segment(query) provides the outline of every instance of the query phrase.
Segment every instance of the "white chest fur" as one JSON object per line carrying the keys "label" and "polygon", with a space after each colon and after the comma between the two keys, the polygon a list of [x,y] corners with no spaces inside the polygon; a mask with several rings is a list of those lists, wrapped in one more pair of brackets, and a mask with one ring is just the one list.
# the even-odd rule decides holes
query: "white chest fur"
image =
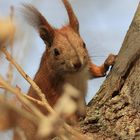
{"label": "white chest fur", "polygon": [[80,95],[78,100],[77,101],[78,113],[81,115],[85,115],[86,110],[85,107],[86,103],[85,102],[85,98],[87,91],[87,82],[89,78],[89,73],[87,68],[86,68],[81,71],[74,74],[70,74],[65,77],[65,82],[69,84],[73,87],[78,91],[79,91]]}
{"label": "white chest fur", "polygon": [[89,73],[87,68],[84,68],[83,70],[74,74],[70,74],[66,76],[65,81],[70,84],[79,91],[80,91],[80,94],[84,96],[86,95],[87,91],[87,82],[89,78]]}

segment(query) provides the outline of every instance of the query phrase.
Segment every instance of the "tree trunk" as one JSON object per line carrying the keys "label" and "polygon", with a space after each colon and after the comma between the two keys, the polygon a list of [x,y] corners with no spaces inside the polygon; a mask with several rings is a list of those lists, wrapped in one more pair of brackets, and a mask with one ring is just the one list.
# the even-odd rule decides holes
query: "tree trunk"
{"label": "tree trunk", "polygon": [[82,132],[90,136],[94,139],[99,140],[136,140],[140,140],[140,4],[136,13],[129,30],[125,38],[124,42],[113,67],[100,89],[96,95],[87,106],[87,114],[86,118],[79,123],[81,128]]}

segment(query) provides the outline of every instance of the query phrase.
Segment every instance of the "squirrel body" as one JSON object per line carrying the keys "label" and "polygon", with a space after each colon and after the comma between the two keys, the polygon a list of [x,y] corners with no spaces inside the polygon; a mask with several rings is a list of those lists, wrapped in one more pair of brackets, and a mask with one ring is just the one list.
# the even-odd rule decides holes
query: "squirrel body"
{"label": "squirrel body", "polygon": [[[54,106],[54,105],[63,92],[63,84],[68,83],[75,87],[76,89],[80,91],[84,98],[85,97],[87,90],[87,82],[90,76],[89,75],[89,71],[88,64],[89,60],[88,55],[86,48],[83,48],[83,42],[81,38],[70,28],[72,27],[64,27],[60,30],[56,30],[56,36],[52,45],[51,48],[47,48],[43,55],[42,59],[41,60],[40,67],[34,79],[34,80],[41,89],[44,94],[45,92],[46,98],[51,105]],[[28,93],[31,96],[35,97],[36,95],[31,87]],[[57,47],[57,52],[59,49],[59,54],[58,56],[54,56],[53,52]]]}
{"label": "squirrel body", "polygon": [[[69,83],[81,93],[81,98],[79,104],[81,109],[79,114],[85,113],[85,98],[87,91],[87,83],[89,79],[96,77],[100,77],[105,76],[106,72],[110,65],[114,64],[115,55],[110,55],[101,66],[97,66],[91,62],[86,46],[83,40],[80,35],[79,30],[79,24],[78,20],[75,15],[70,4],[67,0],[62,0],[63,3],[67,11],[69,18],[69,23],[65,26],[60,29],[56,29],[52,27],[44,17],[36,8],[31,5],[24,5],[23,11],[24,15],[27,20],[38,32],[40,36],[46,45],[46,49],[42,56],[40,65],[38,71],[35,76],[34,80],[40,88],[44,94],[50,105],[53,107],[62,94],[65,83]],[[19,126],[23,131],[28,140],[43,140],[36,138],[36,134],[37,128],[29,121],[19,117]],[[36,99],[40,99],[35,93],[34,88],[30,87],[28,95]],[[21,140],[20,136],[15,131],[14,136],[14,140]],[[41,108],[40,108],[43,113],[47,113]]]}

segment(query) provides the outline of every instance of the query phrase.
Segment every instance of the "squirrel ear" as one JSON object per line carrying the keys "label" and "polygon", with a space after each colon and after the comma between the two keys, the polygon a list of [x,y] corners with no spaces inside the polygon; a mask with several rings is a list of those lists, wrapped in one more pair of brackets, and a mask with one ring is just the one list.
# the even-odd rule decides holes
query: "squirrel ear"
{"label": "squirrel ear", "polygon": [[62,0],[63,3],[67,11],[69,18],[69,23],[71,27],[75,30],[75,32],[79,33],[79,22],[72,8],[70,2],[69,4],[68,0]]}
{"label": "squirrel ear", "polygon": [[29,4],[30,5],[26,4],[23,4],[22,10],[21,8],[23,14],[24,14],[25,19],[27,20],[30,25],[31,25],[39,32],[40,36],[43,40],[45,44],[49,47],[52,45],[54,37],[54,29],[48,22],[40,12],[33,6]]}
{"label": "squirrel ear", "polygon": [[44,26],[43,26],[39,28],[39,32],[40,36],[44,42],[48,47],[52,47],[51,46],[53,42],[54,34],[51,33],[53,32],[48,32],[47,28]]}

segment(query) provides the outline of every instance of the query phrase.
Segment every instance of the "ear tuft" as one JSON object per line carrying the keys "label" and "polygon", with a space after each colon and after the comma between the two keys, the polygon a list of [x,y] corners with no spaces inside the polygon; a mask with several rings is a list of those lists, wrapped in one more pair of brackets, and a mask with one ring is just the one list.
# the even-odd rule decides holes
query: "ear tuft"
{"label": "ear tuft", "polygon": [[67,11],[69,18],[69,23],[71,27],[75,30],[75,32],[79,33],[79,22],[72,8],[70,2],[69,4],[68,0],[62,0],[63,3]]}
{"label": "ear tuft", "polygon": [[44,42],[49,48],[53,42],[54,36],[54,30],[53,28],[44,17],[35,7],[30,4],[23,4],[23,6],[21,10],[24,16],[28,23],[32,26],[39,32],[40,36]]}

